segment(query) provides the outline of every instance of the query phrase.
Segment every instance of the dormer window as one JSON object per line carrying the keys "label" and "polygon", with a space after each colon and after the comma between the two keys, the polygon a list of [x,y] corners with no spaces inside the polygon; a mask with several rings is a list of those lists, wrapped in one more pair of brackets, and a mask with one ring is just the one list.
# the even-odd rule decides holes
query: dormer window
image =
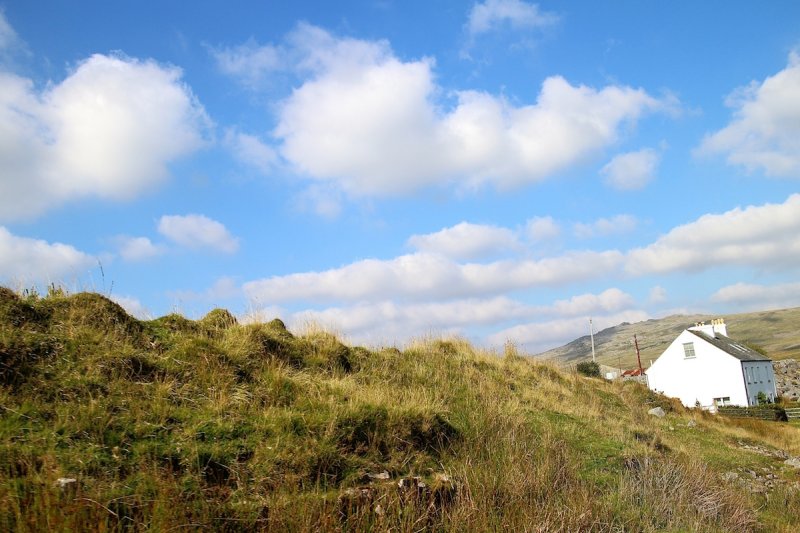
{"label": "dormer window", "polygon": [[693,342],[688,342],[690,343],[683,343],[683,346],[685,359],[688,359],[695,358],[695,352]]}

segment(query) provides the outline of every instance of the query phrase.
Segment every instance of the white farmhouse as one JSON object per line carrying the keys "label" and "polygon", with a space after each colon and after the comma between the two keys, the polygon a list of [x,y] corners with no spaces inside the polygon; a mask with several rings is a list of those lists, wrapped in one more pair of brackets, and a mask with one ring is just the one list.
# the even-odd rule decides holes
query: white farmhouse
{"label": "white farmhouse", "polygon": [[752,406],[758,403],[757,398],[760,392],[773,402],[776,396],[775,379],[771,360],[748,347],[728,337],[724,321],[720,319],[708,324],[699,324],[684,331],[678,336],[646,372],[649,388],[671,397],[679,398],[684,405],[690,407],[698,406],[713,410],[722,405]]}

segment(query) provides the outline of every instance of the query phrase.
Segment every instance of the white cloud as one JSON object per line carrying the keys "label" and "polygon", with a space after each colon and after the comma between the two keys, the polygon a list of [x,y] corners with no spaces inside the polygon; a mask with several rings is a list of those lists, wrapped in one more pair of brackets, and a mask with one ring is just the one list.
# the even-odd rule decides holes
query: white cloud
{"label": "white cloud", "polygon": [[118,295],[113,295],[109,298],[120,305],[127,313],[136,318],[143,320],[148,320],[152,318],[152,315],[148,309],[137,299],[133,297]]}
{"label": "white cloud", "polygon": [[793,282],[768,286],[756,284],[738,283],[721,288],[710,297],[713,302],[735,305],[738,310],[760,310],[786,308],[800,306],[800,283]]}
{"label": "white cloud", "polygon": [[267,76],[285,67],[283,55],[279,49],[270,45],[259,45],[251,39],[239,46],[222,48],[211,48],[211,53],[221,71],[226,74],[235,77],[246,86],[252,89],[256,89],[263,84]]}
{"label": "white cloud", "polygon": [[335,300],[346,301],[378,301],[390,298],[411,299],[428,299],[472,297],[540,286],[555,286],[574,281],[595,278],[616,270],[620,267],[624,256],[618,251],[595,252],[585,251],[568,253],[558,257],[535,260],[506,260],[483,264],[460,264],[438,254],[417,253],[386,260],[371,259],[359,261],[343,267],[320,272],[298,273],[252,281],[244,284],[245,293],[254,301],[281,302],[297,300],[323,302]]}
{"label": "white cloud", "polygon": [[142,261],[156,256],[162,254],[164,250],[163,246],[155,245],[148,237],[137,237],[121,236],[116,239],[119,249],[119,253],[122,258],[127,261]]}
{"label": "white cloud", "polygon": [[622,214],[607,218],[601,218],[591,223],[575,223],[573,229],[577,238],[591,238],[597,236],[605,236],[619,234],[629,233],[635,230],[638,224],[638,220],[633,215]]}
{"label": "white cloud", "polygon": [[238,239],[232,236],[223,224],[202,215],[191,214],[187,215],[163,215],[158,224],[158,231],[164,236],[182,246],[192,249],[209,249],[226,253],[233,253],[237,251],[239,246]]}
{"label": "white cloud", "polygon": [[514,249],[519,247],[519,243],[514,232],[506,228],[494,226],[473,224],[465,222],[461,222],[455,226],[441,230],[435,233],[410,236],[407,244],[419,251],[440,254],[457,259],[474,259],[488,256]]}
{"label": "white cloud", "polygon": [[473,36],[482,33],[498,29],[504,24],[508,24],[513,28],[530,28],[545,27],[551,25],[557,21],[558,17],[553,14],[540,11],[538,5],[518,0],[487,0],[483,2],[474,4],[470,12],[467,27],[468,32]]}
{"label": "white cloud", "polygon": [[385,344],[395,342],[405,342],[413,338],[433,333],[456,332],[467,326],[496,324],[510,319],[531,315],[530,307],[505,297],[496,297],[488,299],[469,299],[446,302],[432,302],[405,304],[389,301],[363,303],[345,307],[334,307],[321,310],[308,310],[294,313],[289,320],[291,327],[296,328],[308,323],[320,324],[327,329],[341,332],[354,342],[372,344]]}
{"label": "white cloud", "polygon": [[748,86],[737,89],[725,103],[734,110],[732,120],[726,127],[705,137],[698,150],[700,154],[725,153],[729,164],[744,166],[748,171],[763,170],[767,175],[800,178],[800,53],[793,52],[789,54],[788,66],[773,76],[767,78],[761,83],[754,81]]}
{"label": "white cloud", "polygon": [[280,154],[302,175],[313,180],[331,183],[353,196],[388,195],[408,193],[426,186],[454,184],[466,189],[489,185],[506,188],[538,182],[596,153],[616,141],[623,125],[632,123],[647,112],[662,109],[665,103],[648,95],[644,90],[612,85],[599,89],[573,85],[557,75],[544,81],[535,103],[518,106],[483,91],[462,91],[454,93],[456,104],[450,111],[436,104],[447,91],[435,84],[432,58],[404,62],[393,55],[388,43],[338,39],[320,29],[302,24],[293,37],[296,46],[301,47],[299,65],[310,76],[281,104],[275,136],[282,141]]}
{"label": "white cloud", "polygon": [[626,269],[629,273],[637,275],[678,271],[700,271],[714,266],[735,265],[754,266],[764,268],[794,268],[800,259],[800,194],[794,194],[781,204],[769,204],[734,209],[721,214],[707,214],[692,222],[675,228],[649,246],[632,250],[628,254]]}
{"label": "white cloud", "polygon": [[60,243],[51,243],[41,240],[12,235],[5,227],[0,226],[0,280],[7,284],[12,282],[20,284],[59,283],[82,276],[89,267],[97,264],[96,258],[78,250],[72,246]]}
{"label": "white cloud", "polygon": [[652,287],[649,294],[649,302],[656,304],[665,302],[667,299],[667,290],[659,285],[655,285],[657,286]]}
{"label": "white cloud", "polygon": [[617,155],[601,169],[601,173],[606,177],[606,184],[618,190],[636,190],[644,188],[648,183],[654,179],[660,156],[658,152],[652,149],[646,148],[641,150]]}
{"label": "white cloud", "polygon": [[278,156],[274,149],[260,140],[258,137],[237,131],[234,129],[228,129],[225,134],[224,143],[233,154],[239,161],[255,168],[264,174],[273,169],[278,160]]}
{"label": "white cloud", "polygon": [[[588,334],[588,317],[574,317],[576,318],[563,319],[519,325],[498,332],[490,336],[488,340],[489,344],[495,346],[503,346],[508,340],[530,352],[537,353],[567,343],[577,338]],[[633,323],[642,321],[650,318],[646,312],[638,310],[628,310],[603,316],[597,316],[593,317],[594,326],[600,330],[626,322]]]}
{"label": "white cloud", "polygon": [[250,309],[239,317],[239,322],[242,324],[255,324],[266,323],[276,318],[282,319],[290,314],[285,309],[279,306],[264,306],[262,307]]}
{"label": "white cloud", "polygon": [[336,219],[341,213],[343,208],[342,193],[337,189],[328,185],[322,185],[313,185],[308,187],[297,196],[295,203],[298,210],[302,212],[311,212],[321,217],[329,219]]}
{"label": "white cloud", "polygon": [[43,91],[37,91],[32,81],[7,72],[0,72],[0,168],[0,219],[32,218],[49,208],[75,198],[96,197],[117,200],[129,199],[157,185],[168,176],[168,163],[197,149],[203,142],[202,136],[209,119],[188,88],[180,80],[180,69],[161,66],[154,62],[97,54],[82,62],[60,83],[47,85]]}
{"label": "white cloud", "polygon": [[8,22],[2,9],[0,9],[0,58],[7,52],[20,44],[19,38],[12,26]]}
{"label": "white cloud", "polygon": [[441,302],[403,303],[388,300],[371,303],[358,303],[350,306],[332,307],[320,310],[306,310],[293,313],[287,319],[291,328],[300,328],[309,323],[346,335],[351,342],[382,345],[394,343],[404,343],[419,336],[459,333],[476,326],[490,326],[517,320],[529,320],[537,317],[556,316],[570,317],[577,314],[596,313],[606,314],[632,305],[632,298],[618,289],[610,289],[598,295],[588,294],[577,296],[570,300],[558,301],[549,306],[533,306],[502,296],[487,298],[472,298]]}
{"label": "white cloud", "polygon": [[564,316],[573,316],[582,315],[586,316],[594,314],[612,312],[630,308],[634,305],[634,299],[628,294],[616,288],[611,288],[599,294],[586,294],[573,297],[568,300],[561,300],[554,303],[552,309],[552,313]]}
{"label": "white cloud", "polygon": [[538,242],[555,239],[561,234],[561,229],[557,222],[550,216],[544,217],[535,217],[527,221],[525,230],[529,239],[534,242]]}
{"label": "white cloud", "polygon": [[201,292],[190,290],[182,290],[172,291],[168,294],[177,300],[188,301],[202,301],[218,303],[222,301],[242,297],[242,292],[240,286],[233,277],[227,276],[222,276],[216,280],[209,288]]}

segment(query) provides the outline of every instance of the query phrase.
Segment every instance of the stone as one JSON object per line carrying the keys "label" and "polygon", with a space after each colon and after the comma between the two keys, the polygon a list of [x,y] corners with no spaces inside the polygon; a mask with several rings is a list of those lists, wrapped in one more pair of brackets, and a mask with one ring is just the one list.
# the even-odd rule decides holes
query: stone
{"label": "stone", "polygon": [[60,489],[66,489],[76,483],[77,483],[77,479],[73,478],[58,478],[56,482]]}
{"label": "stone", "polygon": [[736,481],[739,477],[738,473],[731,471],[721,474],[723,481],[727,482],[731,482]]}
{"label": "stone", "polygon": [[697,422],[693,419],[691,419],[687,422],[686,426],[692,428],[696,427],[697,426]]}
{"label": "stone", "polygon": [[661,406],[650,409],[648,412],[649,415],[655,416],[659,418],[663,418],[666,414],[664,410],[660,407]]}
{"label": "stone", "polygon": [[374,473],[369,473],[367,474],[369,478],[369,479],[376,480],[388,480],[390,477],[389,472],[384,470],[383,472],[372,474]]}
{"label": "stone", "polygon": [[798,469],[800,469],[800,458],[794,457],[790,457],[790,458],[785,460],[784,463],[788,466]]}

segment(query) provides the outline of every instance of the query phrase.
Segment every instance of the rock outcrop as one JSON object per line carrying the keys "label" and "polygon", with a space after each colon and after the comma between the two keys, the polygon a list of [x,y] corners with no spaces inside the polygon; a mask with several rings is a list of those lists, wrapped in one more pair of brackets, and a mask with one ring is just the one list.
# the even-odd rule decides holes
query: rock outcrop
{"label": "rock outcrop", "polygon": [[786,359],[773,362],[775,376],[777,395],[786,400],[800,401],[800,361],[793,359]]}

